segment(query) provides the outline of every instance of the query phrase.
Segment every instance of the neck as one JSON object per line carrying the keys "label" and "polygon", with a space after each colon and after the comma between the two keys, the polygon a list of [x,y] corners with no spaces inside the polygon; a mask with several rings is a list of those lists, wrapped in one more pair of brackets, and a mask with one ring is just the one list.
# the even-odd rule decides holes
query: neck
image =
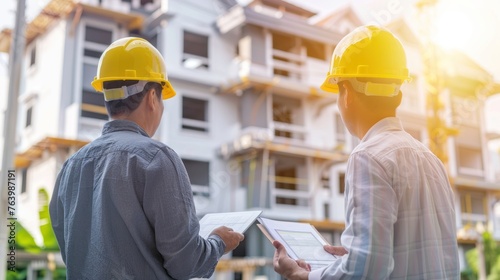
{"label": "neck", "polygon": [[139,113],[135,112],[139,110],[135,110],[135,111],[128,115],[126,115],[114,116],[113,119],[118,120],[127,120],[135,123],[141,127],[148,135],[150,137],[154,136],[155,130],[151,125],[151,123],[146,121],[144,117],[143,118],[144,114]]}
{"label": "neck", "polygon": [[379,114],[372,114],[359,118],[356,125],[355,134],[359,139],[363,139],[363,138],[370,129],[377,123],[383,119],[384,119],[388,117],[395,117],[395,112],[382,112]]}

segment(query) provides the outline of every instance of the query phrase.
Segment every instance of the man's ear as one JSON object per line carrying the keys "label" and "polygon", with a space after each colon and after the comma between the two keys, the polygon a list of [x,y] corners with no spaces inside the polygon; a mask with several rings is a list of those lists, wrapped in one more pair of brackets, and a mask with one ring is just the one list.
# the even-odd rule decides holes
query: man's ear
{"label": "man's ear", "polygon": [[153,88],[151,88],[146,94],[145,99],[146,97],[147,104],[150,109],[154,110],[155,106],[156,106],[156,102],[158,102],[156,94],[156,90]]}
{"label": "man's ear", "polygon": [[345,87],[344,94],[344,107],[347,108],[351,107],[354,101],[355,96],[356,94],[354,90],[349,82],[345,82],[341,85]]}

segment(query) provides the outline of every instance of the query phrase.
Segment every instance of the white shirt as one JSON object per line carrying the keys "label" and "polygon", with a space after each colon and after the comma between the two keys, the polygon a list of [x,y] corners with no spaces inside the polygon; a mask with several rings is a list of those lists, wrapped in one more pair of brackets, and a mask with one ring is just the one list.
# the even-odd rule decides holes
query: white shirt
{"label": "white shirt", "polygon": [[309,280],[318,279],[459,279],[459,266],[453,193],[444,167],[440,160],[421,143],[403,130],[401,123],[398,118],[385,118],[374,125],[351,154],[347,164],[345,193],[346,227],[341,237],[341,243],[349,253],[338,259],[327,267],[312,271],[309,276]]}

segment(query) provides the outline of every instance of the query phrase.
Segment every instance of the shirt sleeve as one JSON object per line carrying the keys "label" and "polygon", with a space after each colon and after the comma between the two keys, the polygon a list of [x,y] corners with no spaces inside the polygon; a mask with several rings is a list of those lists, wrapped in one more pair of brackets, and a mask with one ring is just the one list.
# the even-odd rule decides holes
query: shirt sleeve
{"label": "shirt sleeve", "polygon": [[196,215],[189,178],[182,162],[176,153],[167,148],[163,148],[157,153],[152,161],[146,168],[146,173],[143,206],[146,215],[154,230],[157,249],[163,257],[163,265],[170,277],[177,279],[187,279],[197,277],[208,278],[213,274],[216,264],[224,252],[225,245],[220,238],[212,236],[206,240],[199,236],[199,223]]}
{"label": "shirt sleeve", "polygon": [[61,253],[63,259],[66,263],[66,246],[64,236],[64,224],[65,226],[64,217],[64,210],[63,206],[59,197],[59,190],[61,186],[61,181],[65,181],[62,179],[64,172],[64,166],[60,173],[58,174],[54,188],[49,206],[49,210],[51,221],[52,227],[57,240]]}
{"label": "shirt sleeve", "polygon": [[[341,238],[342,245],[346,248],[349,253],[336,260],[321,273],[321,279],[388,279],[394,267],[393,250],[393,227],[397,219],[398,199],[393,188],[390,169],[366,152],[359,152],[351,155],[347,168],[346,187],[346,227]],[[318,273],[313,273],[309,279],[317,277]]]}

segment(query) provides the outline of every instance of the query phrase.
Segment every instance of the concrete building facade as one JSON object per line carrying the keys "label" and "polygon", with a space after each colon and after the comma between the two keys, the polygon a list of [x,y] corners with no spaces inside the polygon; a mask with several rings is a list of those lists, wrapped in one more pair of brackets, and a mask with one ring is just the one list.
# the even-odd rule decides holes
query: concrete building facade
{"label": "concrete building facade", "polygon": [[[346,163],[349,153],[359,141],[348,133],[339,115],[335,96],[321,91],[319,87],[328,69],[331,53],[342,37],[362,22],[349,7],[319,20],[314,20],[314,13],[285,1],[277,0],[255,0],[243,5],[232,1],[157,0],[52,0],[29,25],[19,105],[16,166],[19,177],[20,220],[34,233],[39,225],[36,209],[38,189],[45,188],[51,193],[59,170],[66,159],[79,148],[100,135],[103,124],[108,120],[102,95],[94,91],[90,84],[95,75],[100,55],[112,41],[124,36],[138,36],[148,39],[165,57],[169,79],[179,95],[166,101],[162,123],[154,138],[172,147],[182,158],[190,177],[198,214],[261,209],[265,217],[293,221],[306,221],[316,226],[328,241],[337,246],[344,226],[344,181]],[[489,162],[498,161],[498,155],[488,150],[488,143],[496,134],[485,129],[482,98],[496,92],[491,76],[464,55],[448,54],[443,72],[447,80],[442,91],[446,113],[443,117],[449,125],[457,128],[459,133],[447,140],[448,168],[455,192],[459,235],[457,239],[463,252],[473,247],[477,236],[472,229],[478,224],[491,225],[496,237],[500,239],[500,227],[497,201],[500,197],[500,171]],[[425,144],[433,132],[427,130],[426,83],[419,39],[407,22],[399,19],[387,25],[404,43],[413,81],[403,87],[404,99],[398,112],[406,131]],[[247,233],[245,241],[219,268],[215,277],[231,279],[261,274],[271,279],[279,279],[268,263],[275,249],[256,227],[251,227]],[[8,51],[10,37],[6,31],[0,34],[0,51]],[[457,61],[466,66],[460,70],[453,66]],[[242,271],[253,266],[242,275],[224,271]],[[243,262],[233,261],[240,257],[252,258]],[[460,265],[467,266],[462,256]]]}

